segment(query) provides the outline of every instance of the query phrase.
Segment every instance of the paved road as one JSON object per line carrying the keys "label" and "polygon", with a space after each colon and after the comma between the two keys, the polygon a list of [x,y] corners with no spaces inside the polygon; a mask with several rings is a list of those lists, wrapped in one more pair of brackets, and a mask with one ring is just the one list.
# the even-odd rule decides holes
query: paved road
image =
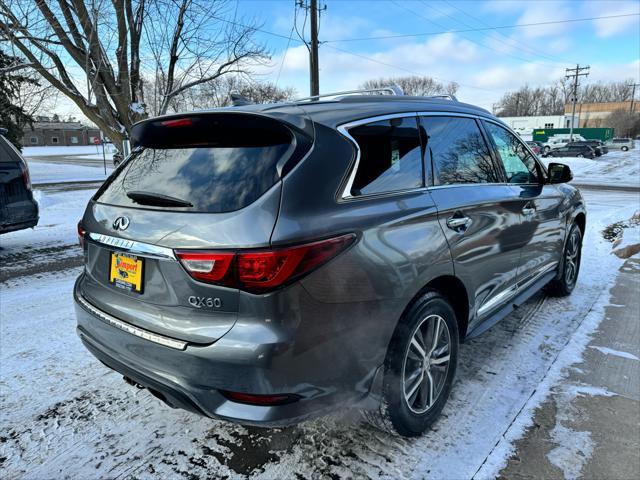
{"label": "paved road", "polygon": [[[57,155],[53,156],[25,157],[29,161],[33,161],[58,164],[67,164],[87,166],[103,166],[103,158],[96,159],[92,158],[82,158],[87,156],[85,155]],[[108,154],[106,158],[107,167],[112,167],[112,162]],[[102,155],[102,151],[101,149],[97,152],[93,152],[92,155],[98,153],[96,154]]]}

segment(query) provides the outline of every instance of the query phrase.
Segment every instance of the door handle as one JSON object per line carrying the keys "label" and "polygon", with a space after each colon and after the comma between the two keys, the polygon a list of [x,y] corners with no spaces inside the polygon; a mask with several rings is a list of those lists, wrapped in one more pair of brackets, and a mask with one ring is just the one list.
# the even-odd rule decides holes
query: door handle
{"label": "door handle", "polygon": [[471,219],[465,216],[452,216],[447,219],[446,223],[448,228],[458,232],[463,232],[467,230],[472,223]]}
{"label": "door handle", "polygon": [[536,211],[535,207],[529,202],[523,207],[522,212],[522,214],[526,216],[534,214]]}

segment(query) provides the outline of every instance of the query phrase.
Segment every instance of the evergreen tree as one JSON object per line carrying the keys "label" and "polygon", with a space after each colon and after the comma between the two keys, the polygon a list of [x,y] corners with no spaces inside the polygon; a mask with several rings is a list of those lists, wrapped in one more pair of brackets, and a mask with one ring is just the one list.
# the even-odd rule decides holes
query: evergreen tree
{"label": "evergreen tree", "polygon": [[0,127],[7,129],[6,138],[21,150],[22,146],[21,142],[25,125],[33,123],[33,118],[28,114],[19,106],[14,103],[18,91],[23,83],[29,83],[36,84],[35,80],[26,76],[21,74],[23,62],[20,58],[8,55],[0,49]]}

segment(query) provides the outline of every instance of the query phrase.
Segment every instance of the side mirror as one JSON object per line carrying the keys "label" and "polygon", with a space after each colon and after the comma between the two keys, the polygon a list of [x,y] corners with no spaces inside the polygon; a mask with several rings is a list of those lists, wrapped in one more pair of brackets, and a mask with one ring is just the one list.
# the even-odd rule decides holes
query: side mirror
{"label": "side mirror", "polygon": [[548,167],[549,179],[549,184],[554,184],[567,183],[573,179],[573,175],[569,167],[569,166],[559,163],[549,163]]}

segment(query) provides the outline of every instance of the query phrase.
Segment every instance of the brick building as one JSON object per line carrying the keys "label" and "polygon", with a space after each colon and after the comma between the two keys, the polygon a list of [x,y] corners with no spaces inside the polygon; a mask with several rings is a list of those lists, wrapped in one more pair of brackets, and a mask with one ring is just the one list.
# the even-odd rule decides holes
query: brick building
{"label": "brick building", "polygon": [[84,126],[79,122],[70,122],[38,121],[33,123],[33,128],[26,126],[22,142],[23,146],[75,146],[90,145],[94,144],[95,140],[100,138],[100,131],[96,128]]}
{"label": "brick building", "polygon": [[[576,104],[576,116],[579,122],[579,127],[609,127],[605,119],[614,111],[619,110],[631,111],[631,101],[625,102],[581,103]],[[565,104],[565,116],[571,116],[572,110],[572,104]],[[640,101],[634,101],[633,106],[633,111],[640,114]]]}

